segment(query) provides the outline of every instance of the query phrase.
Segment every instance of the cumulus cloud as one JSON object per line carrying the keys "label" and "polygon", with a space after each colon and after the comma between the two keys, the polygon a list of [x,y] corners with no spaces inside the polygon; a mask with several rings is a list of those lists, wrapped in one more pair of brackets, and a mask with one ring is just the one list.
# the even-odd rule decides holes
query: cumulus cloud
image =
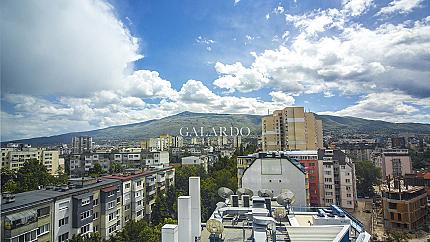
{"label": "cumulus cloud", "polygon": [[342,116],[349,116],[388,121],[395,122],[428,122],[430,119],[430,114],[420,111],[424,108],[430,108],[430,98],[422,99],[415,98],[401,92],[384,92],[382,93],[373,93],[363,96],[356,104],[341,110],[334,112],[322,112],[319,114],[326,114]]}
{"label": "cumulus cloud", "polygon": [[344,0],[342,3],[343,7],[343,11],[347,14],[351,16],[358,16],[365,12],[372,4],[373,0]]}
{"label": "cumulus cloud", "polygon": [[281,46],[274,50],[267,50],[258,55],[254,54],[255,60],[249,67],[245,67],[240,62],[230,65],[217,62],[214,68],[221,76],[212,83],[217,86],[232,91],[250,92],[266,87],[292,94],[311,93],[329,93],[334,90],[347,94],[357,94],[380,90],[403,90],[410,95],[424,97],[430,96],[430,86],[426,84],[430,75],[430,29],[429,22],[424,20],[408,24],[384,24],[373,30],[357,25],[345,26],[339,36],[325,36],[317,38],[299,34],[292,42],[290,46]]}
{"label": "cumulus cloud", "polygon": [[413,9],[421,7],[421,3],[422,4],[424,0],[395,0],[391,2],[390,2],[388,6],[381,8],[379,12],[376,14],[380,15],[387,14],[391,14],[397,12],[402,14],[411,13]]}
{"label": "cumulus cloud", "polygon": [[35,1],[19,1],[7,0],[2,3],[1,27],[3,32],[1,46],[2,78],[2,93],[19,93],[43,95],[61,94],[66,95],[84,95],[103,89],[114,89],[120,87],[124,75],[127,71],[132,69],[132,62],[143,57],[139,52],[138,39],[132,36],[123,23],[116,18],[113,7],[105,1],[49,1],[45,0]]}

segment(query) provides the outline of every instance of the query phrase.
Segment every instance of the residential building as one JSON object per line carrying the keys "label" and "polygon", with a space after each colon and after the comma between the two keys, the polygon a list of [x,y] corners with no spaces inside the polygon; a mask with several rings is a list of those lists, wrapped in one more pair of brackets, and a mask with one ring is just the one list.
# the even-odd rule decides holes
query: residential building
{"label": "residential building", "polygon": [[308,175],[309,188],[310,206],[319,206],[320,202],[319,181],[318,155],[318,150],[305,150],[303,151],[286,151],[286,154],[291,158],[296,160],[302,164],[305,168],[305,170]]}
{"label": "residential building", "polygon": [[166,168],[142,171],[138,171],[138,170],[122,174],[106,176],[104,178],[117,180],[122,183],[121,187],[122,201],[123,201],[121,210],[124,211],[122,219],[122,224],[124,224],[131,219],[136,221],[143,218],[150,219],[150,218],[157,194],[165,193],[170,186],[174,185],[174,179],[175,171],[173,167],[164,167]]}
{"label": "residential building", "polygon": [[308,206],[310,202],[309,199],[309,190],[306,171],[304,167],[299,162],[288,157],[286,153],[280,152],[269,153],[262,152],[251,155],[245,156],[238,156],[237,161],[238,175],[238,187],[247,188],[251,190],[256,194],[263,189],[269,189],[275,197],[287,190],[292,191],[295,195],[295,205],[300,206]]}
{"label": "residential building", "polygon": [[287,107],[282,110],[275,110],[272,115],[267,115],[262,118],[262,147],[263,151],[275,151],[298,150],[315,150],[319,148],[323,148],[323,142],[322,121],[317,119],[316,118],[314,113],[309,112],[305,112],[303,107]]}
{"label": "residential building", "polygon": [[381,158],[382,173],[383,177],[388,177],[386,176],[395,177],[402,176],[412,173],[412,163],[407,149],[386,149],[382,151]]}
{"label": "residential building", "polygon": [[318,149],[318,166],[319,182],[320,204],[322,206],[328,206],[335,204],[343,208],[350,210],[354,210],[357,197],[356,186],[355,166],[352,160],[341,150],[337,149],[334,150],[330,149]]}
{"label": "residential building", "polygon": [[[117,195],[119,182],[115,180],[87,178],[83,179],[79,178],[78,180],[70,180],[69,186],[53,187],[46,187],[46,189],[26,192],[7,196],[3,194],[1,213],[2,228],[1,233],[2,241],[10,242],[21,241],[49,241],[56,242],[65,241],[70,238],[75,234],[84,234],[96,231],[100,233],[103,238],[107,238],[116,231],[121,229],[120,225],[114,230],[105,226],[103,219],[109,220],[107,205],[111,199],[115,201],[114,207],[109,208],[113,211],[117,206]],[[113,218],[109,223],[113,223]]]}
{"label": "residential building", "polygon": [[21,241],[42,241],[55,242],[66,241],[74,235],[83,235],[93,232],[98,232],[103,239],[107,239],[122,229],[128,220],[150,219],[151,214],[156,195],[164,192],[174,184],[175,169],[171,167],[166,168],[143,171],[136,171],[126,174],[108,176],[96,179],[86,177],[69,179],[69,184],[55,187],[49,186],[44,189],[15,194],[3,194],[1,210],[1,235],[2,241],[10,242]]}
{"label": "residential building", "polygon": [[394,179],[388,179],[382,188],[382,199],[384,223],[386,229],[391,230],[400,230],[409,231],[416,230],[423,226],[426,222],[427,210],[427,194],[425,188],[421,186],[410,186],[404,183],[404,181],[396,178]]}
{"label": "residential building", "polygon": [[6,167],[12,170],[17,170],[25,165],[24,163],[33,159],[37,160],[44,165],[45,165],[48,171],[52,175],[57,175],[59,167],[59,150],[50,150],[28,147],[21,148],[1,148],[2,158],[2,167]]}
{"label": "residential building", "polygon": [[417,173],[413,174],[405,174],[404,179],[404,181],[405,185],[412,186],[421,186],[425,187],[426,190],[428,195],[430,196],[430,172],[428,171],[418,171]]}
{"label": "residential building", "polygon": [[189,156],[185,157],[182,157],[181,159],[181,163],[183,166],[186,165],[200,165],[204,168],[207,173],[208,169],[208,158],[205,156]]}
{"label": "residential building", "polygon": [[88,136],[81,136],[77,137],[73,137],[72,140],[72,153],[75,154],[81,154],[87,152],[91,152],[93,149],[93,142],[92,137]]}

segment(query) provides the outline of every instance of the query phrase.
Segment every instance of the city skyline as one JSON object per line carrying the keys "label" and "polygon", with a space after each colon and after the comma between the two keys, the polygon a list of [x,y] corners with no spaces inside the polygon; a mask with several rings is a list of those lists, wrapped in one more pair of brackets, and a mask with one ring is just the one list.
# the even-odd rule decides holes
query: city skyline
{"label": "city skyline", "polygon": [[165,1],[146,1],[140,2],[99,0],[95,1],[70,1],[66,2],[32,1],[23,2],[7,1],[3,4],[2,28],[7,34],[2,36],[2,73],[1,104],[2,140],[36,137],[138,122],[172,115],[183,111],[204,112],[262,114],[288,106],[303,106],[315,113],[357,117],[395,122],[430,122],[430,62],[430,27],[429,4],[422,0],[373,1],[369,0],[329,1],[257,1],[236,0],[172,3]]}

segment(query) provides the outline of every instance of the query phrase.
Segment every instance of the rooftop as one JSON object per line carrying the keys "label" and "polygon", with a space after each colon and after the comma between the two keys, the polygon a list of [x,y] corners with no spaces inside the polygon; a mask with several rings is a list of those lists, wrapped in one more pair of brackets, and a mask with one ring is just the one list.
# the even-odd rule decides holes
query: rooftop
{"label": "rooftop", "polygon": [[71,194],[85,192],[89,189],[100,187],[110,186],[118,182],[116,180],[108,179],[100,179],[98,182],[81,187],[73,188],[62,191],[59,189],[56,190],[46,189],[37,190],[20,193],[15,194],[15,201],[13,202],[7,203],[2,199],[1,213],[7,213],[22,209],[28,207],[28,208],[51,201],[59,197],[67,196]]}

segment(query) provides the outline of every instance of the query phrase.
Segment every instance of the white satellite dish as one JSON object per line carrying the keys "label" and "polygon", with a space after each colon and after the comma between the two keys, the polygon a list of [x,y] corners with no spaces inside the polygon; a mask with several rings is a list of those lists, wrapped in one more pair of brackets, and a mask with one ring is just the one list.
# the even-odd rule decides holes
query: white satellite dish
{"label": "white satellite dish", "polygon": [[218,235],[222,234],[222,233],[224,229],[222,222],[216,219],[209,219],[206,224],[206,228],[208,232],[212,234],[216,234]]}
{"label": "white satellite dish", "polygon": [[221,198],[226,199],[230,197],[230,196],[234,194],[234,192],[230,189],[226,187],[222,187],[218,189],[218,194]]}
{"label": "white satellite dish", "polygon": [[281,193],[281,194],[277,196],[277,203],[283,206],[289,206],[295,202],[295,195],[292,191],[288,190],[285,191]]}
{"label": "white satellite dish", "polygon": [[258,191],[258,195],[261,197],[267,197],[272,198],[273,196],[273,192],[270,190],[266,189],[262,189]]}

